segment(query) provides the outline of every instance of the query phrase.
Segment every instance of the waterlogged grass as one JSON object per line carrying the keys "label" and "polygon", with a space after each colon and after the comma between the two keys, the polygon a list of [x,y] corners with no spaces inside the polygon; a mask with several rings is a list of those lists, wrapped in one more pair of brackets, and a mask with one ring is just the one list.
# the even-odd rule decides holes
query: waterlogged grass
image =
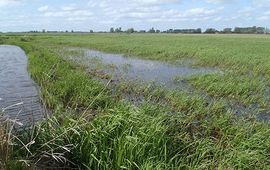
{"label": "waterlogged grass", "polygon": [[95,49],[110,52],[123,54],[158,60],[175,61],[184,58],[194,58],[198,60],[199,65],[217,66],[220,68],[231,69],[243,72],[248,72],[253,71],[261,75],[263,71],[269,73],[269,68],[267,67],[269,64],[269,41],[270,37],[263,35],[209,35],[175,35],[147,35],[105,34],[76,35],[68,34],[69,35],[58,36],[51,35],[35,36],[34,41],[37,43],[43,43],[55,47],[55,45],[74,46],[94,48]]}
{"label": "waterlogged grass", "polygon": [[[247,106],[256,103],[266,108],[267,97],[268,69],[266,60],[270,50],[259,45],[270,43],[268,37],[260,36],[227,36],[179,36],[163,35],[159,36],[149,35],[100,35],[33,36],[25,41],[19,36],[5,39],[5,43],[18,45],[24,49],[29,57],[29,70],[34,80],[40,85],[44,101],[54,114],[50,119],[26,131],[20,131],[12,142],[16,145],[9,145],[12,151],[9,161],[21,160],[19,165],[34,167],[70,167],[84,169],[270,169],[270,163],[270,128],[268,122],[261,122],[251,118],[237,117],[232,110],[227,107],[227,101],[232,100]],[[57,50],[67,46],[83,46],[112,52],[129,54],[151,59],[168,60],[173,62],[181,58],[192,58],[197,60],[197,65],[217,66],[222,69],[225,73],[190,77],[186,81],[194,87],[194,93],[180,90],[167,90],[160,87],[136,85],[130,82],[122,82],[115,84],[108,78],[99,77],[107,82],[101,83],[94,79],[100,74],[88,74],[85,68],[63,59]],[[145,98],[137,107],[122,100],[122,93]],[[81,53],[71,52],[76,56]]]}
{"label": "waterlogged grass", "polygon": [[[268,47],[270,44],[270,36],[264,35],[168,35],[164,34],[158,35],[147,35],[136,34],[132,35],[122,34],[102,34],[78,35],[67,34],[61,36],[57,35],[43,34],[45,35],[33,36],[32,42],[48,48],[52,48],[59,49],[59,47],[86,47],[114,53],[122,53],[128,56],[135,56],[148,59],[161,60],[176,63],[184,59],[188,59],[194,61],[193,65],[212,67],[216,67],[225,72],[224,76],[209,76],[203,81],[198,81],[205,78],[200,77],[195,79],[191,79],[191,83],[198,88],[205,90],[212,96],[217,96],[227,98],[237,98],[238,102],[248,104],[254,103],[254,100],[260,100],[258,103],[264,107],[267,103],[268,97],[263,98],[262,91],[268,91],[270,79],[269,60],[270,49]],[[209,82],[219,81],[221,83],[215,83],[211,84],[213,91],[205,88]],[[254,90],[255,85],[258,85],[259,90]],[[250,93],[254,93],[261,91],[258,93],[250,97]],[[240,79],[245,82],[239,82]]]}
{"label": "waterlogged grass", "polygon": [[268,89],[267,82],[255,76],[240,75],[228,73],[224,75],[213,74],[202,76],[195,76],[192,78],[190,78],[191,84],[198,88],[207,92],[210,96],[215,97],[226,98],[230,100],[233,100],[246,106],[257,104],[261,107],[268,107],[269,103]]}
{"label": "waterlogged grass", "polygon": [[[52,53],[46,50],[31,49],[27,49],[29,46],[23,46],[28,53],[30,63],[29,64],[29,70],[34,80],[44,89],[42,95],[50,109],[56,109],[57,107],[72,108],[85,108],[91,103],[94,108],[102,107],[104,108],[111,102],[108,95],[106,90],[101,84],[96,81],[91,80],[85,73],[80,70],[75,69],[75,67],[71,64],[60,58],[56,56]],[[101,90],[104,92],[100,95]]]}

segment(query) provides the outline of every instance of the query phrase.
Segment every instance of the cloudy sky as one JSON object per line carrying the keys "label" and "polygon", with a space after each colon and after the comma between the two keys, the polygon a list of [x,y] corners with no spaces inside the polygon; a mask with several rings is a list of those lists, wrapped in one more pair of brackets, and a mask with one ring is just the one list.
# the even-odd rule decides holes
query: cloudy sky
{"label": "cloudy sky", "polygon": [[9,31],[18,31],[39,30],[43,29],[50,30],[75,30],[88,31],[92,29],[96,31],[103,30],[109,30],[110,27],[121,27],[125,29],[132,27],[136,29],[147,29],[154,27],[163,30],[171,28],[200,28],[204,29],[209,27],[213,27],[219,29],[226,27],[245,26],[253,26],[253,25],[270,27],[270,0],[45,0],[0,0],[0,31],[6,32]]}

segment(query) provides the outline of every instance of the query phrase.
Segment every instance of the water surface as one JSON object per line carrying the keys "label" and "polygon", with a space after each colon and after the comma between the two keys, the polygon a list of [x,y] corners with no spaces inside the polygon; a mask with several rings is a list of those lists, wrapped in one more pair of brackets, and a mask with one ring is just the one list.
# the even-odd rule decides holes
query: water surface
{"label": "water surface", "polygon": [[14,46],[4,45],[0,45],[0,110],[3,114],[11,119],[16,119],[20,122],[24,124],[35,122],[42,119],[44,117],[40,100],[38,96],[38,90],[36,85],[29,75],[27,71],[27,57],[22,49],[18,47]]}
{"label": "water surface", "polygon": [[[213,103],[214,99],[206,93],[191,86],[185,80],[186,77],[194,75],[200,75],[214,73],[222,74],[222,71],[214,68],[200,67],[193,67],[187,64],[183,65],[174,65],[167,63],[158,61],[148,60],[131,57],[126,57],[120,54],[111,54],[89,49],[81,48],[69,48],[69,50],[83,52],[78,54],[78,56],[74,55],[68,57],[68,58],[85,66],[89,69],[99,69],[109,74],[112,74],[114,79],[118,79],[121,78],[125,80],[141,80],[144,82],[153,82],[159,85],[170,88],[176,88],[190,92],[191,94],[194,93],[198,94],[206,99],[209,103]],[[235,103],[228,102],[228,107],[239,116],[253,116],[262,121],[266,121],[270,120],[269,114],[264,112],[259,111],[259,108],[251,107],[245,107]],[[123,94],[124,98],[135,103],[140,103],[144,101],[144,99],[142,96],[136,97],[131,94]],[[110,65],[108,67],[100,66],[100,64]],[[182,63],[195,63],[187,61]]]}
{"label": "water surface", "polygon": [[[203,74],[216,73],[219,71],[213,68],[199,67],[195,67],[183,65],[174,65],[167,63],[158,61],[148,60],[131,57],[126,57],[120,54],[111,54],[89,49],[80,49],[84,53],[84,57],[95,59],[99,59],[102,64],[110,65],[115,69],[104,70],[108,73],[113,75],[113,77],[117,77],[122,76],[120,77],[126,80],[141,80],[144,82],[153,82],[159,85],[163,85],[167,87],[176,87],[180,84],[175,81],[192,75]],[[92,63],[94,62],[90,63],[91,67],[95,67],[95,64]],[[80,62],[86,62],[85,60]]]}

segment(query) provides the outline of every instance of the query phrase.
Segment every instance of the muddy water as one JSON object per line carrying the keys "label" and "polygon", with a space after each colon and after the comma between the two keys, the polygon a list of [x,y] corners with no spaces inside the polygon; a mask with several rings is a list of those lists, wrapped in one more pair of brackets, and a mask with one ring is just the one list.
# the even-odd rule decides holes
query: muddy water
{"label": "muddy water", "polygon": [[203,74],[214,73],[219,72],[213,68],[203,68],[184,66],[174,65],[158,61],[140,59],[138,58],[126,57],[120,54],[111,54],[93,50],[85,49],[80,49],[84,53],[84,57],[95,59],[99,59],[103,64],[111,65],[114,70],[107,70],[107,73],[111,74],[115,77],[119,77],[119,75],[126,80],[141,80],[144,82],[153,82],[159,85],[163,85],[170,88],[178,86],[180,82],[175,80],[185,77],[197,74]]}
{"label": "muddy water", "polygon": [[30,77],[27,71],[27,58],[23,50],[18,47],[14,46],[4,45],[0,45],[0,112],[10,119],[15,119],[21,123],[25,124],[29,124],[40,120],[44,118],[42,106],[39,99],[38,94],[38,90],[36,85]]}

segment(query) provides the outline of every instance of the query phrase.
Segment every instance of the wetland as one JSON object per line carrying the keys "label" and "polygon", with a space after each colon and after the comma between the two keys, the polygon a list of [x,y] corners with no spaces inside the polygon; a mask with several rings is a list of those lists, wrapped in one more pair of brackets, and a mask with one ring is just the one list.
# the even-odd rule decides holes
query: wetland
{"label": "wetland", "polygon": [[[1,89],[0,104],[5,103],[9,99],[8,95],[14,95],[16,100],[12,99],[8,105],[15,103],[21,103],[23,97],[26,97],[25,104],[31,103],[34,113],[41,98],[43,103],[52,113],[51,117],[33,124],[31,128],[11,135],[7,133],[12,145],[7,142],[0,142],[0,166],[27,168],[48,168],[52,167],[82,169],[240,169],[269,169],[269,151],[270,145],[269,110],[270,98],[268,94],[270,81],[269,58],[270,51],[267,47],[270,43],[268,36],[241,35],[215,36],[202,35],[198,36],[188,35],[183,36],[140,34],[129,35],[123,34],[92,34],[86,35],[31,34],[27,35],[4,35],[1,43],[19,46],[0,46],[1,72]],[[6,139],[4,129],[10,126],[0,125],[0,137]],[[14,89],[14,93],[5,92],[11,88]],[[14,115],[12,110],[6,114]]]}

